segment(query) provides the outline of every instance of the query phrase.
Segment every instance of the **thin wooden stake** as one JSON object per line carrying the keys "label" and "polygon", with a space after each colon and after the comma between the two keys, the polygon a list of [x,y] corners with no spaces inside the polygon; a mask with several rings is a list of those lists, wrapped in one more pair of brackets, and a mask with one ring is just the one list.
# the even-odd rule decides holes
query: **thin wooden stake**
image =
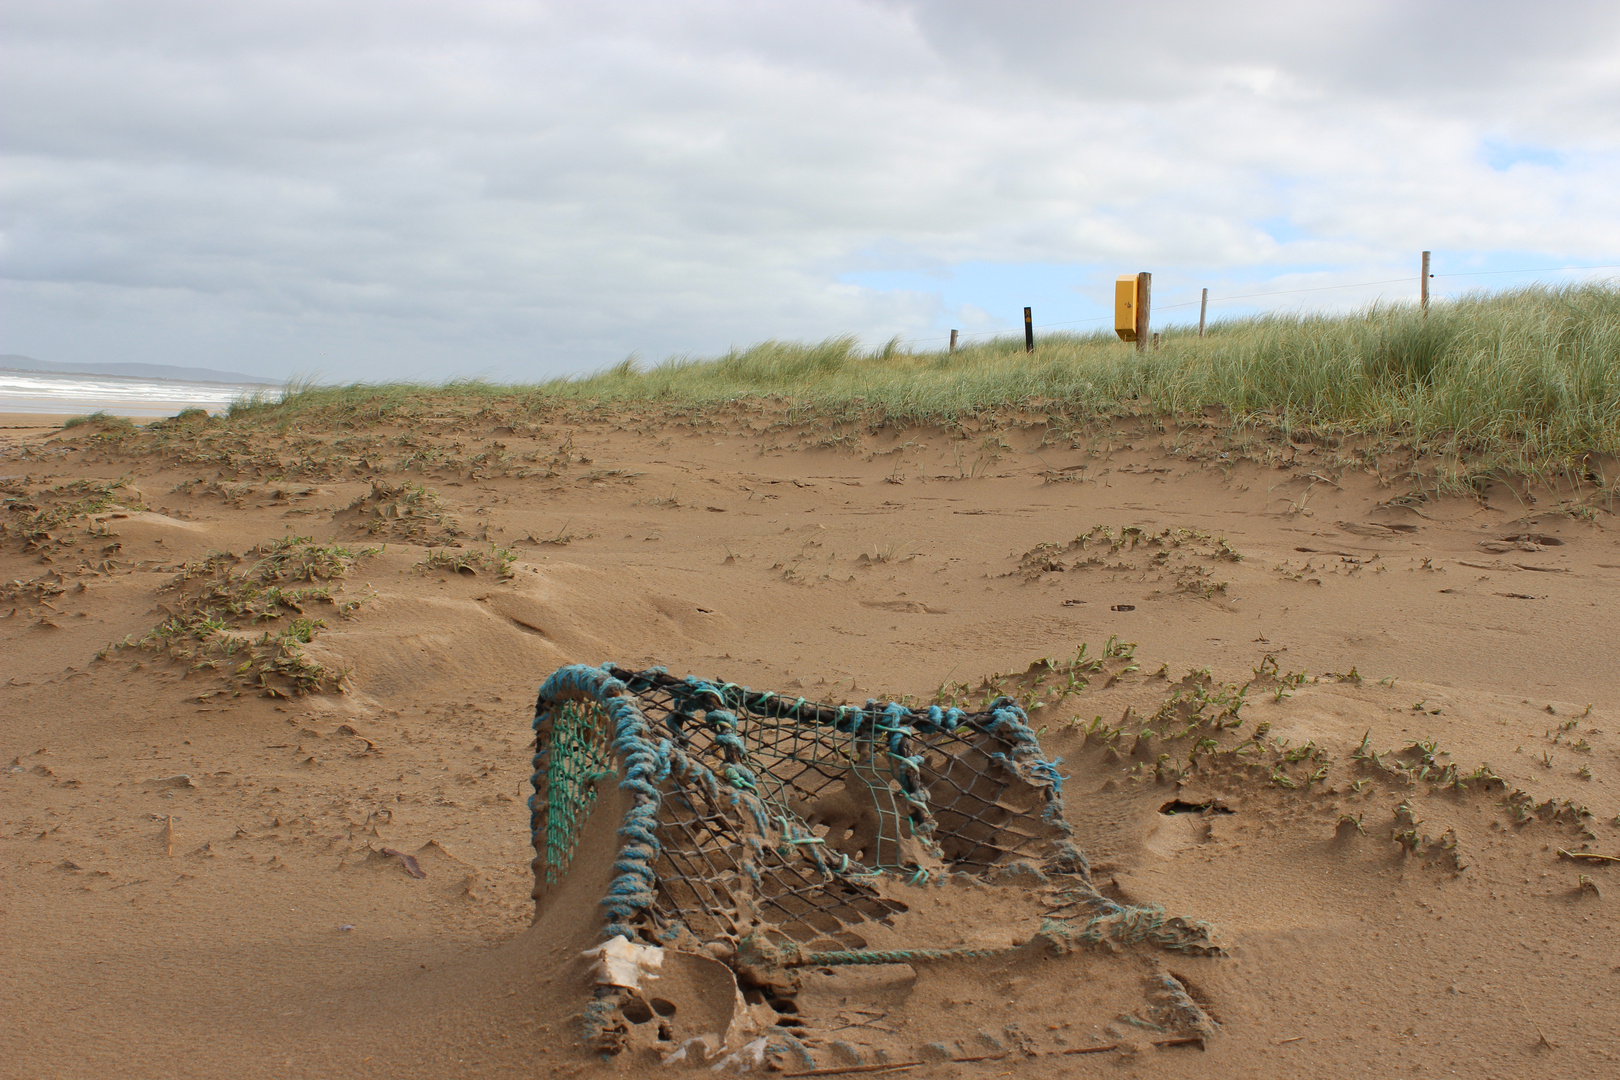
{"label": "thin wooden stake", "polygon": [[949,352],[953,354],[957,350],[958,336],[958,329],[951,329],[950,334]]}
{"label": "thin wooden stake", "polygon": [[1137,276],[1137,301],[1135,311],[1135,343],[1137,351],[1145,352],[1149,345],[1151,301],[1151,272],[1140,272]]}
{"label": "thin wooden stake", "polygon": [[1421,255],[1421,269],[1420,300],[1423,313],[1427,314],[1430,301],[1430,274],[1431,251],[1423,251]]}
{"label": "thin wooden stake", "polygon": [[172,815],[166,815],[166,820],[164,834],[165,847],[167,856],[173,857],[174,832]]}
{"label": "thin wooden stake", "polygon": [[1026,352],[1034,352],[1034,340],[1032,320],[1032,309],[1029,307],[1024,307],[1024,320]]}
{"label": "thin wooden stake", "polygon": [[1152,346],[1156,351],[1160,346],[1160,334],[1156,332],[1152,334]]}
{"label": "thin wooden stake", "polygon": [[1205,334],[1207,309],[1209,294],[1209,289],[1203,287],[1200,306],[1199,327],[1198,334],[1199,338],[1203,338]]}

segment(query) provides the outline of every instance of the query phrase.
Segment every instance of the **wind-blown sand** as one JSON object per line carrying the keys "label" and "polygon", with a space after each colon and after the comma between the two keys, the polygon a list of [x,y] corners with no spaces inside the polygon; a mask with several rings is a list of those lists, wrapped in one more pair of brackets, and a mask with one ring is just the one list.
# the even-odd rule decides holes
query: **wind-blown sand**
{"label": "wind-blown sand", "polygon": [[[1141,968],[1113,953],[880,971],[806,1010],[807,1042],[883,1049],[894,1063],[932,1041],[993,1060],[914,1067],[910,1076],[999,1076],[1620,1076],[1620,865],[1562,852],[1620,855],[1620,551],[1611,510],[1573,508],[1560,493],[1489,484],[1474,498],[1415,499],[1394,465],[1382,476],[1346,467],[1320,445],[1227,443],[1214,434],[1122,422],[1070,441],[1036,427],[831,433],[740,419],[696,424],[635,417],[522,421],[444,414],[376,432],[375,454],[328,451],[343,429],[261,434],[235,464],[176,437],[161,454],[134,456],[97,441],[94,424],[60,432],[29,417],[0,417],[8,522],[55,484],[126,479],[113,504],[48,540],[0,545],[4,761],[0,1060],[8,1076],[535,1076],[657,1067],[637,1053],[603,1066],[578,1048],[576,1018],[590,991],[580,951],[597,940],[605,832],[576,889],[532,928],[527,807],[534,688],[564,662],[652,664],[833,702],[934,692],[1121,639],[1136,642],[1137,672],[1031,713],[1048,753],[1063,756],[1068,820],[1113,895],[1216,924],[1229,956],[1178,959],[1173,968],[1221,1027],[1205,1046],[1160,1047],[1128,1021]],[[182,563],[293,534],[385,550],[355,562],[338,598],[365,600],[347,619],[324,605],[309,656],[348,673],[345,692],[271,698],[141,649],[98,650],[163,620]],[[1192,669],[1219,683],[1250,684],[1239,730],[1327,751],[1294,766],[1155,777],[1158,745],[1087,738],[1081,724],[1151,716]],[[1014,894],[924,886],[908,934],[1007,942],[1028,929]],[[1453,790],[1354,765],[1362,743],[1381,754],[1432,742],[1436,760],[1502,777]],[[1164,558],[1067,546],[1094,527],[1195,531]],[[516,554],[513,577],[419,567],[436,538],[458,534],[461,553],[499,544]],[[379,517],[372,480],[420,482],[443,501],[443,518]],[[1056,1057],[1051,1050],[1114,1043],[1107,1054]],[[1177,799],[1209,812],[1160,813]],[[420,879],[384,848],[416,857]],[[1411,826],[1416,854],[1390,838]]]}

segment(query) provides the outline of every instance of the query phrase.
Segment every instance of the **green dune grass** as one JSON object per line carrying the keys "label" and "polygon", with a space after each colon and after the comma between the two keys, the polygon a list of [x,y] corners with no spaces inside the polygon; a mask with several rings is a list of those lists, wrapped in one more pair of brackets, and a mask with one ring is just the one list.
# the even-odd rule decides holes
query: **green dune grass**
{"label": "green dune grass", "polygon": [[241,402],[231,415],[281,419],[313,409],[379,417],[430,395],[544,409],[570,405],[655,405],[688,410],[754,398],[779,403],[799,418],[934,424],[1008,411],[1035,412],[1072,419],[1129,412],[1173,418],[1220,407],[1234,423],[1370,437],[1471,460],[1476,467],[1538,472],[1577,466],[1590,455],[1620,456],[1620,283],[1533,287],[1435,304],[1426,315],[1414,306],[1376,306],[1351,315],[1276,314],[1215,323],[1203,339],[1187,329],[1168,328],[1158,349],[1140,353],[1108,333],[1047,335],[1026,355],[1021,338],[1000,338],[948,353],[906,351],[895,342],[873,351],[844,336],[813,344],[768,341],[709,359],[681,357],[644,369],[631,360],[594,375],[524,386],[472,382],[426,385],[294,386],[282,402]]}

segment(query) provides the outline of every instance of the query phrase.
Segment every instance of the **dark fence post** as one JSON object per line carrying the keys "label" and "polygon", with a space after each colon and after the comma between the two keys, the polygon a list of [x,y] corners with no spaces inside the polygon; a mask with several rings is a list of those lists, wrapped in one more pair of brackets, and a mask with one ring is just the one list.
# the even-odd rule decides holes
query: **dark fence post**
{"label": "dark fence post", "polygon": [[1137,351],[1142,352],[1147,350],[1149,344],[1151,296],[1151,272],[1140,272],[1137,276],[1135,319],[1135,343]]}

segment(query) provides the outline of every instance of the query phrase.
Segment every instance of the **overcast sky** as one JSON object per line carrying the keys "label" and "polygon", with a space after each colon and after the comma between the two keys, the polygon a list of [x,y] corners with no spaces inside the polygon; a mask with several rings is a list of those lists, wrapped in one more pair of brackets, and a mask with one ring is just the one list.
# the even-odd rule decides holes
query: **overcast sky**
{"label": "overcast sky", "polygon": [[[57,361],[141,361],[340,379],[549,376],[775,338],[943,341],[945,332],[1013,329],[1030,303],[1038,323],[1096,327],[1115,273],[1152,270],[1157,321],[1196,319],[1198,287],[1212,288],[1212,316],[1261,307],[1337,306],[1416,296],[1418,251],[1434,249],[1436,273],[1620,264],[1620,5],[1610,2],[1109,2],[670,2],[115,0],[0,0],[0,351]],[[1522,280],[1502,275],[1436,278],[1440,295]],[[1395,284],[1243,299],[1224,298],[1388,279]]]}

